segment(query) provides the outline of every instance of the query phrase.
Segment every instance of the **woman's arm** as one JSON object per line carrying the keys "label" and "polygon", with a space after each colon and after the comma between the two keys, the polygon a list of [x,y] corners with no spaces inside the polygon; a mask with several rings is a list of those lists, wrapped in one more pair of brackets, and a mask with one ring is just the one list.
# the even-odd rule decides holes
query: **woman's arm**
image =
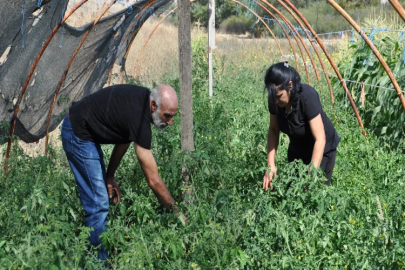
{"label": "woman's arm", "polygon": [[275,157],[279,142],[279,128],[277,118],[275,115],[270,114],[270,123],[268,133],[268,141],[267,145],[268,149],[268,153],[267,164],[271,166],[272,168],[276,168],[275,163]]}
{"label": "woman's arm", "polygon": [[313,163],[315,167],[319,167],[321,163],[326,142],[326,138],[325,131],[322,119],[321,114],[318,114],[316,117],[309,121],[309,125],[313,136],[315,140],[315,142],[312,155],[312,163]]}
{"label": "woman's arm", "polygon": [[267,169],[263,180],[263,187],[267,191],[268,189],[269,183],[272,190],[272,181],[276,176],[277,169],[275,163],[275,158],[277,149],[279,142],[279,128],[277,119],[276,115],[274,115],[270,114],[270,122],[268,131],[267,144],[267,165],[270,165],[271,169],[269,173]]}

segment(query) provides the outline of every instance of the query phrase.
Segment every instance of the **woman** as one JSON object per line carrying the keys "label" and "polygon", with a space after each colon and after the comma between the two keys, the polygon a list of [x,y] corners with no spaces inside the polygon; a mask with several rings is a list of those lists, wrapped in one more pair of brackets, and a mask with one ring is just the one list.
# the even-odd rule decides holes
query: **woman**
{"label": "woman", "polygon": [[269,185],[272,190],[272,181],[276,177],[277,171],[275,160],[276,153],[279,142],[279,137],[280,131],[288,135],[290,142],[288,150],[288,161],[291,162],[297,159],[301,159],[303,163],[308,165],[312,162],[314,167],[321,167],[325,173],[328,180],[325,184],[329,185],[332,175],[336,154],[336,149],[340,139],[332,123],[323,110],[318,94],[315,89],[306,84],[301,84],[299,75],[295,69],[289,66],[287,62],[282,62],[273,65],[266,71],[265,80],[265,85],[268,91],[268,100],[270,115],[270,123],[268,133],[268,147],[267,164],[270,165],[270,171],[267,171],[263,179],[263,187],[267,192]]}

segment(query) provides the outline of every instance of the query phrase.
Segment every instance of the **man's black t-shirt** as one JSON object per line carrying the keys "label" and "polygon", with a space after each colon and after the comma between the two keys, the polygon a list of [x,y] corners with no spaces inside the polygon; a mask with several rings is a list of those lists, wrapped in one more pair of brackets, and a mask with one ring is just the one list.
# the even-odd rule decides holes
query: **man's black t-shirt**
{"label": "man's black t-shirt", "polygon": [[150,91],[146,88],[134,85],[112,85],[84,98],[80,101],[73,104],[69,110],[69,115],[72,125],[74,134],[81,139],[103,144],[122,144],[134,142],[144,148],[151,149],[151,137],[152,139],[151,124],[152,120],[150,110]]}
{"label": "man's black t-shirt", "polygon": [[290,140],[289,152],[296,152],[291,154],[295,156],[299,156],[306,155],[311,156],[313,147],[315,142],[308,122],[320,114],[324,125],[326,140],[324,151],[325,154],[332,150],[336,150],[338,144],[340,139],[332,123],[323,110],[322,107],[319,96],[314,88],[306,84],[302,84],[302,88],[296,108],[292,108],[290,112],[286,116],[284,108],[278,107],[278,112],[272,112],[270,104],[269,103],[269,109],[270,113],[277,116],[279,128],[283,133],[287,134]]}

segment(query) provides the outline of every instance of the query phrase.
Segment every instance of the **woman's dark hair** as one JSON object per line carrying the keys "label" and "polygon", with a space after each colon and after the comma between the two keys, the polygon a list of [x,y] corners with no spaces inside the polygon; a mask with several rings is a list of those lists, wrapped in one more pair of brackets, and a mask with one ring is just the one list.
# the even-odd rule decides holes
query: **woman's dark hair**
{"label": "woman's dark hair", "polygon": [[283,89],[289,90],[289,82],[292,81],[293,85],[291,91],[290,98],[292,101],[292,107],[295,108],[299,100],[299,95],[302,90],[300,76],[296,70],[292,67],[288,65],[288,62],[280,62],[270,66],[266,72],[264,80],[266,88],[268,92],[268,100],[269,108],[270,112],[277,115],[278,111],[276,91],[276,86],[281,86],[282,90]]}

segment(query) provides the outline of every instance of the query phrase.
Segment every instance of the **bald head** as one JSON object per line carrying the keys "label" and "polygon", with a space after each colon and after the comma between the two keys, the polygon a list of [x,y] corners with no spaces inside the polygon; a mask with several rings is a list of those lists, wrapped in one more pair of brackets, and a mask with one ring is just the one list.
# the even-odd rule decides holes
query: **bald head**
{"label": "bald head", "polygon": [[163,129],[168,125],[172,124],[173,117],[177,114],[178,106],[178,100],[177,95],[175,91],[171,86],[167,85],[161,85],[152,90],[150,97],[150,108],[153,121],[155,125],[159,130]]}
{"label": "bald head", "polygon": [[175,108],[177,111],[178,103],[177,95],[174,89],[169,85],[164,84],[159,86],[152,90],[151,95],[151,99],[156,101],[158,107],[160,107],[162,104],[167,107]]}

